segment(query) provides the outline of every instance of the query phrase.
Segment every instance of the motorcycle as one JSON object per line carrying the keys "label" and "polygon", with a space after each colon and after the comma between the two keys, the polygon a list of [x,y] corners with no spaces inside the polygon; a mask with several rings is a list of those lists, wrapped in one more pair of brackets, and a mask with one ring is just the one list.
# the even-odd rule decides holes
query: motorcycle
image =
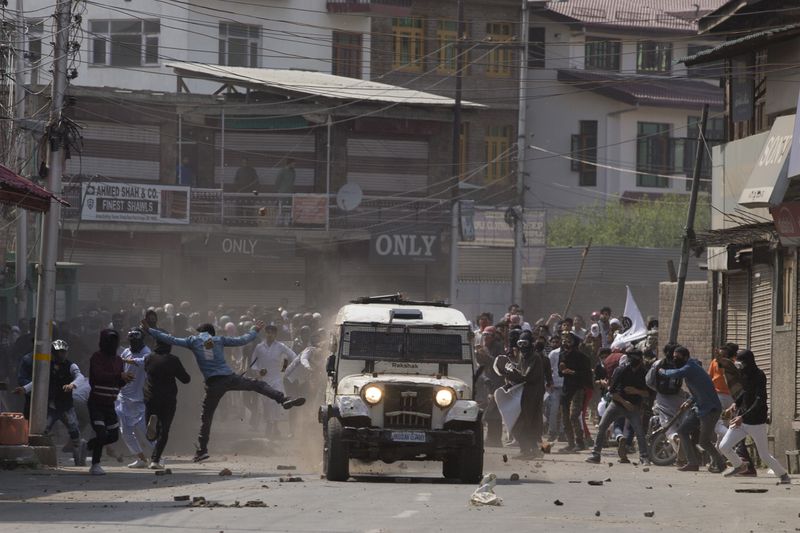
{"label": "motorcycle", "polygon": [[660,422],[659,414],[656,412],[650,417],[647,438],[646,437],[650,459],[653,464],[659,466],[668,466],[674,464],[677,459],[677,452],[670,442],[666,434],[669,428],[676,423],[682,416],[686,409],[682,407],[663,427]]}

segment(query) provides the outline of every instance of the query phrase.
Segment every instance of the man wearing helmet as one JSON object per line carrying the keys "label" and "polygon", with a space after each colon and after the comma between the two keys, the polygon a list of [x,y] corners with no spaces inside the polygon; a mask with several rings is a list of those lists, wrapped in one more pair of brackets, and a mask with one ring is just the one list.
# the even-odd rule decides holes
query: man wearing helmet
{"label": "man wearing helmet", "polygon": [[65,340],[57,339],[52,344],[52,362],[50,368],[47,420],[45,434],[49,434],[57,421],[61,421],[67,429],[72,443],[73,458],[75,466],[85,466],[86,448],[85,442],[81,440],[77,415],[73,404],[72,391],[85,379],[77,365],[67,359],[68,345]]}
{"label": "man wearing helmet", "polygon": [[128,468],[146,468],[148,464],[143,448],[142,443],[150,450],[151,446],[146,437],[146,426],[144,394],[144,387],[146,376],[144,365],[146,359],[151,353],[149,348],[145,344],[144,333],[139,327],[130,330],[127,336],[130,346],[124,350],[121,356],[125,364],[124,371],[134,375],[133,380],[126,384],[120,391],[115,406],[120,423],[121,437],[130,451],[138,457]]}

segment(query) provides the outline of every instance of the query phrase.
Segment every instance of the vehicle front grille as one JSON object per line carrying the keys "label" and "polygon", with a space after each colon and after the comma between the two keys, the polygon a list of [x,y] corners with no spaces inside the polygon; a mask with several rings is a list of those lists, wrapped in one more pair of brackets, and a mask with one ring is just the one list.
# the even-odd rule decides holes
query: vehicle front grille
{"label": "vehicle front grille", "polygon": [[396,384],[389,384],[385,386],[384,424],[385,428],[412,428],[429,429],[431,425],[431,418],[433,406],[433,387]]}

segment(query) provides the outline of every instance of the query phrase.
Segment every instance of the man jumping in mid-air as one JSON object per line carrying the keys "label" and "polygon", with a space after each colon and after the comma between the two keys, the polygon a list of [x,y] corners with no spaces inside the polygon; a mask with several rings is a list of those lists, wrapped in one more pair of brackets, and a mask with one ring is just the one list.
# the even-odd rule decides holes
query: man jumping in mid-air
{"label": "man jumping in mid-air", "polygon": [[225,362],[224,347],[233,346],[242,346],[254,341],[257,337],[258,333],[264,326],[264,322],[258,321],[248,334],[237,337],[216,336],[214,327],[210,324],[203,324],[197,327],[198,334],[182,338],[175,337],[157,329],[151,328],[143,320],[142,329],[150,333],[156,340],[190,349],[193,353],[205,380],[206,392],[202,407],[201,427],[198,439],[198,449],[194,458],[195,463],[209,458],[207,447],[214,413],[222,397],[229,391],[253,391],[273,399],[287,409],[305,404],[305,397],[291,398],[269,386],[266,382],[247,378],[234,373]]}

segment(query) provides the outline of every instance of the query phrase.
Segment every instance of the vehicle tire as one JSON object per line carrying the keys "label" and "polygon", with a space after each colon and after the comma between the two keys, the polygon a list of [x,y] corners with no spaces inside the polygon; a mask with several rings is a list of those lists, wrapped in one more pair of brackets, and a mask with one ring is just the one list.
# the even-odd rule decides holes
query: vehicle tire
{"label": "vehicle tire", "polygon": [[346,481],[349,477],[349,463],[348,444],[342,441],[342,426],[341,421],[337,418],[329,418],[326,425],[325,440],[323,454],[323,467],[326,478],[331,481]]}
{"label": "vehicle tire", "polygon": [[649,439],[649,450],[648,450],[651,463],[658,466],[668,466],[674,464],[677,458],[677,453],[667,438],[666,434],[663,433],[654,439]]}
{"label": "vehicle tire", "polygon": [[444,479],[459,479],[461,474],[460,469],[460,454],[454,453],[452,454],[448,454],[443,460],[443,465],[442,467]]}
{"label": "vehicle tire", "polygon": [[463,483],[474,484],[480,482],[483,476],[484,445],[483,424],[479,421],[475,426],[475,445],[465,448],[460,452],[459,461],[459,477]]}

